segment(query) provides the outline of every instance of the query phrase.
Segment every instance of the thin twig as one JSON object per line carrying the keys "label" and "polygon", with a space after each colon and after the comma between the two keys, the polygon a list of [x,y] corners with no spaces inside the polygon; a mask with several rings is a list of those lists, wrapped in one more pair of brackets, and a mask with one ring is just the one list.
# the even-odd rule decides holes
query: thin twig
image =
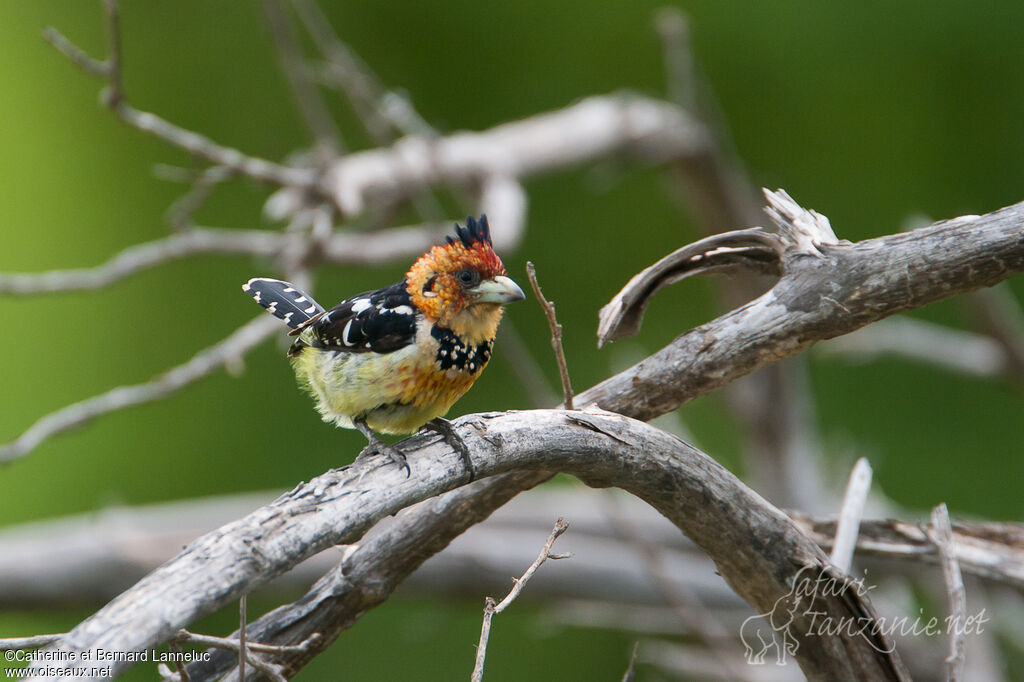
{"label": "thin twig", "polygon": [[837,523],[835,539],[830,557],[831,562],[845,573],[849,573],[852,560],[859,533],[859,529],[872,479],[872,470],[866,458],[861,457],[856,463],[850,474]]}
{"label": "thin twig", "polygon": [[639,639],[634,644],[628,666],[622,678],[622,682],[635,682],[635,667],[639,650]]}
{"label": "thin twig", "polygon": [[[320,6],[310,0],[293,0],[292,5],[311,38],[326,60],[327,85],[340,89],[351,104],[354,112],[376,145],[388,145],[401,135],[417,135],[433,138],[440,134],[419,115],[407,97],[387,90],[370,68],[332,29]],[[439,221],[445,214],[444,208],[431,189],[427,188],[411,197],[412,203],[425,221]]]}
{"label": "thin twig", "polygon": [[670,101],[684,108],[692,111],[696,109],[696,76],[690,44],[689,27],[685,13],[676,7],[665,7],[658,10],[655,16],[655,28],[661,40],[663,49],[663,59],[666,71],[666,92]]}
{"label": "thin twig", "polygon": [[144,383],[117,387],[96,396],[64,407],[41,418],[14,440],[0,447],[0,463],[11,461],[28,453],[50,438],[107,413],[164,398],[223,367],[236,364],[243,355],[279,328],[275,320],[262,314],[247,323],[221,341],[199,352],[188,361]]}
{"label": "thin twig", "polygon": [[109,82],[103,101],[127,124],[154,135],[199,157],[262,181],[280,185],[312,189],[317,177],[313,170],[288,167],[245,154],[238,150],[220,145],[200,134],[177,126],[154,114],[136,109],[127,103],[121,85],[120,35],[118,30],[117,5],[111,0],[103,3],[110,33],[110,58],[104,62],[90,57],[54,28],[45,29],[44,36],[55,48],[88,73],[105,78]]}
{"label": "thin twig", "polygon": [[180,630],[173,640],[231,651],[238,654],[238,680],[245,680],[245,667],[247,663],[252,666],[275,682],[287,682],[284,672],[284,668],[261,657],[257,653],[278,654],[294,652],[301,653],[307,651],[319,641],[320,635],[315,633],[298,645],[274,645],[245,641],[245,634],[245,595],[240,600],[240,617],[241,625],[238,639],[225,638],[196,634],[184,629]]}
{"label": "thin twig", "polygon": [[[47,271],[36,273],[0,273],[0,294],[27,295],[97,289],[144,270],[194,255],[207,254],[245,255],[277,260],[297,250],[304,253],[308,251],[307,240],[316,239],[318,247],[310,257],[325,263],[367,265],[379,264],[419,255],[443,238],[450,229],[450,223],[428,224],[390,228],[374,234],[356,234],[344,232],[314,233],[310,234],[225,228],[191,227],[167,237],[127,247],[97,267]],[[316,264],[312,259],[306,265]]]}
{"label": "thin twig", "polygon": [[196,175],[187,192],[171,204],[166,213],[167,221],[175,231],[181,232],[194,226],[193,217],[205,202],[216,185],[228,180],[235,175],[235,171],[221,166],[213,166],[203,170]]}
{"label": "thin twig", "polygon": [[[209,635],[204,635],[192,632],[186,629],[180,629],[175,637],[180,642],[222,649],[238,653],[240,649],[239,639],[218,637]],[[301,643],[294,645],[276,645],[248,641],[245,645],[248,654],[254,653],[279,654],[296,652],[300,653],[309,650],[320,638],[320,634],[313,634]]]}
{"label": "thin twig", "polygon": [[551,332],[551,344],[554,350],[561,380],[564,397],[564,403],[565,409],[570,410],[574,409],[573,402],[574,395],[571,385],[562,342],[562,326],[557,321],[554,303],[547,300],[544,296],[537,281],[535,266],[529,260],[526,265],[527,274],[532,288],[545,313]]}
{"label": "thin twig", "polygon": [[340,135],[323,99],[310,78],[309,68],[302,54],[290,19],[284,11],[281,0],[263,0],[264,13],[279,56],[282,68],[291,88],[300,113],[316,139],[318,146],[329,152],[336,153],[342,150]]}
{"label": "thin twig", "polygon": [[0,651],[5,651],[23,649],[36,649],[51,645],[65,637],[66,633],[59,633],[55,634],[47,634],[24,637],[6,638],[0,639]]}
{"label": "thin twig", "polygon": [[119,8],[115,0],[104,0],[104,12],[107,22],[107,27],[110,52],[106,62],[108,67],[107,77],[109,85],[104,95],[104,100],[107,106],[116,109],[124,97],[122,77],[120,23]]}
{"label": "thin twig", "polygon": [[110,66],[108,62],[93,58],[58,31],[52,27],[46,27],[43,32],[43,38],[70,61],[87,73],[98,77],[109,78],[110,74]]}
{"label": "thin twig", "polygon": [[495,614],[500,613],[516,599],[537,569],[548,559],[558,559],[569,558],[571,554],[551,554],[551,549],[556,539],[567,530],[569,524],[560,517],[555,523],[552,531],[537,558],[520,578],[513,578],[513,588],[500,603],[496,604],[493,598],[487,597],[485,601],[485,607],[480,638],[477,650],[474,669],[471,678],[472,682],[482,682],[487,646],[492,618]]}
{"label": "thin twig", "polygon": [[246,615],[247,607],[247,595],[243,594],[239,600],[239,620],[240,622],[238,636],[239,652],[238,663],[239,679],[244,682],[245,678],[245,669],[246,659],[249,655],[246,645],[246,631],[247,619]]}
{"label": "thin twig", "polygon": [[[190,682],[190,677],[188,673],[186,663],[180,658],[174,662],[178,682]],[[168,646],[171,652],[181,657],[182,652],[181,641],[177,638],[171,638],[168,642]]]}
{"label": "thin twig", "polygon": [[335,33],[322,9],[312,0],[292,0],[292,4],[310,36],[327,61],[327,75],[332,84],[338,86],[351,103],[354,109],[368,131],[379,145],[393,138],[392,130],[402,135],[418,135],[435,136],[438,132],[419,115],[406,97],[390,90],[382,84],[369,66]]}
{"label": "thin twig", "polygon": [[950,653],[945,659],[947,681],[954,682],[962,679],[965,660],[965,640],[967,616],[966,594],[962,576],[955,552],[951,525],[946,504],[940,504],[931,511],[931,527],[925,530],[935,546],[939,554],[946,586],[950,612],[947,624],[950,640]]}

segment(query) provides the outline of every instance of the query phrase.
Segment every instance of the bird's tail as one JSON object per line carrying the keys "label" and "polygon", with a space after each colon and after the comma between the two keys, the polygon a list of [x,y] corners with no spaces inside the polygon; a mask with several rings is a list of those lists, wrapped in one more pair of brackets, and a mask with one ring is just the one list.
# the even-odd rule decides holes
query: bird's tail
{"label": "bird's tail", "polygon": [[296,329],[320,313],[324,312],[324,308],[309,296],[288,282],[266,278],[253,278],[243,285],[242,289],[269,312],[283,321],[292,329]]}

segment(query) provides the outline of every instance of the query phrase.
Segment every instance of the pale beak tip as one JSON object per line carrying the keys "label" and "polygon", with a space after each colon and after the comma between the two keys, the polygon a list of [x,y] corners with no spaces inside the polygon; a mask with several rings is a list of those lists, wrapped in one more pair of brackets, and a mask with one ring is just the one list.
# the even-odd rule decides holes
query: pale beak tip
{"label": "pale beak tip", "polygon": [[505,304],[523,300],[526,296],[522,289],[510,278],[506,276],[498,276],[490,280],[483,282],[477,287],[476,298],[478,302]]}

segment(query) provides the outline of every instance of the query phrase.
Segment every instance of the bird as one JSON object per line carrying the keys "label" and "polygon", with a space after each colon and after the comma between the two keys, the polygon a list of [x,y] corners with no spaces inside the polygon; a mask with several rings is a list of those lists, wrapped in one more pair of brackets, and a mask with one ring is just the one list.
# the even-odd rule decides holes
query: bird
{"label": "bird", "polygon": [[324,421],[361,432],[369,442],[359,455],[386,454],[409,475],[409,466],[401,451],[382,442],[376,434],[411,434],[426,426],[440,433],[460,453],[473,479],[474,474],[467,449],[443,415],[470,389],[490,360],[504,305],[526,298],[522,290],[509,276],[495,251],[486,214],[477,219],[469,215],[464,226],[455,223],[455,234],[419,257],[401,281],[380,289],[355,294],[327,310],[291,282],[267,278],[252,278],[241,287],[260,305],[287,324],[296,339],[287,351],[300,386],[311,395]]}

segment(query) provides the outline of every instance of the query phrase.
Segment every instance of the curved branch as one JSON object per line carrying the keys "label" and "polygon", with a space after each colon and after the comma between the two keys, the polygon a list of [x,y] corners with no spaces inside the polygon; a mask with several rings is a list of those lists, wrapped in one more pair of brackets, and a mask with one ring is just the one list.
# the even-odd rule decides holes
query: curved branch
{"label": "curved branch", "polygon": [[[618,486],[649,502],[709,554],[728,583],[760,612],[769,612],[788,596],[801,571],[828,575],[828,558],[790,520],[710,458],[658,429],[612,413],[543,410],[467,416],[455,422],[460,437],[470,446],[473,469],[482,476],[539,469],[572,473],[594,487]],[[424,433],[403,441],[414,474],[408,477],[379,456],[318,477],[238,521],[205,536],[70,632],[58,646],[66,652],[97,648],[132,652],[156,645],[193,620],[227,604],[327,546],[354,542],[379,520],[421,500],[441,494],[466,482],[469,476],[457,454],[442,440]],[[813,631],[814,612],[836,619],[874,618],[870,605],[853,590],[817,595],[794,611],[791,633],[800,644],[794,655],[811,679],[870,680],[903,678],[902,666],[887,640],[871,633],[824,634]],[[128,664],[115,662],[115,674]],[[343,561],[339,576],[349,577]]]}
{"label": "curved branch", "polygon": [[[403,585],[407,594],[467,594],[513,574],[533,547],[524,538],[550,518],[571,509],[577,555],[571,575],[551,577],[528,594],[649,606],[663,603],[661,593],[651,587],[645,563],[636,557],[634,538],[608,526],[609,504],[621,525],[643,529],[645,536],[657,545],[670,567],[674,591],[698,591],[703,601],[717,608],[737,604],[738,598],[724,585],[713,583],[701,553],[656,512],[632,496],[595,497],[594,491],[560,487],[525,492],[502,504],[496,517],[460,536],[454,545],[419,568]],[[0,528],[0,610],[37,610],[71,604],[98,608],[165,562],[199,536],[240,517],[275,497],[277,492],[263,491],[111,509]],[[963,573],[985,579],[986,588],[1002,585],[1024,593],[1024,524],[995,522],[973,523],[953,521],[954,549]],[[912,520],[862,520],[856,546],[856,558],[874,557],[902,563],[905,571],[925,569],[937,563],[937,555],[918,524]],[[273,583],[280,593],[306,589],[336,564],[340,555],[330,550],[301,564]],[[406,557],[417,552],[415,545],[396,550],[384,544],[367,549],[384,532],[396,534],[395,524],[417,519],[418,505],[375,527],[360,543],[358,552]],[[786,510],[800,528],[827,552],[832,548],[836,534],[835,519]],[[437,520],[445,496],[423,503],[423,522]],[[321,604],[330,598],[330,593],[312,592],[301,601]],[[423,528],[402,525],[401,535],[411,532],[419,538]],[[480,522],[491,512],[490,503],[473,507],[481,511]],[[296,618],[289,617],[288,630],[297,627]],[[607,574],[607,566],[615,562],[615,575]],[[388,569],[381,568],[367,574],[381,576]],[[500,478],[486,479],[489,487]],[[308,632],[324,632],[318,625]]]}
{"label": "curved branch", "polygon": [[[770,291],[741,307],[687,333],[633,367],[598,384],[588,392],[590,401],[619,412],[614,405],[629,405],[628,415],[641,419],[651,419],[757,369],[796,354],[819,341],[839,336],[891,315],[993,284],[1024,271],[1024,201],[982,216],[964,216],[908,232],[852,243],[825,243],[811,231],[801,234],[799,225],[792,225],[792,238],[776,237],[776,252],[783,275]],[[603,328],[614,329],[615,325],[602,322]],[[812,211],[806,223],[815,224]]]}
{"label": "curved branch", "polygon": [[[816,253],[802,253],[793,248],[787,255],[787,272],[772,291],[744,307],[684,335],[658,353],[578,396],[579,404],[595,403],[644,420],[659,415],[757,368],[796,353],[818,340],[841,334],[885,316],[1009,277],[1024,269],[1024,203],[981,217],[967,217],[907,233],[855,244],[815,247]],[[408,537],[390,537],[391,542],[425,542],[442,547],[451,539],[446,529],[456,522],[457,515],[444,510],[470,507],[485,517],[495,500],[513,494],[549,478],[547,471],[506,474],[488,482],[491,499],[472,486],[448,493],[432,524],[422,525]],[[107,612],[123,602],[120,598],[80,627],[88,633],[90,623],[106,622]],[[217,597],[229,601],[242,589],[243,575],[230,593]],[[413,520],[421,520],[434,510],[412,510]],[[372,560],[356,549],[347,560]],[[370,591],[375,585],[354,583],[356,589]],[[390,592],[390,584],[375,586],[385,593]],[[348,617],[355,618],[360,612],[348,612]],[[332,537],[328,543],[345,541]]]}

